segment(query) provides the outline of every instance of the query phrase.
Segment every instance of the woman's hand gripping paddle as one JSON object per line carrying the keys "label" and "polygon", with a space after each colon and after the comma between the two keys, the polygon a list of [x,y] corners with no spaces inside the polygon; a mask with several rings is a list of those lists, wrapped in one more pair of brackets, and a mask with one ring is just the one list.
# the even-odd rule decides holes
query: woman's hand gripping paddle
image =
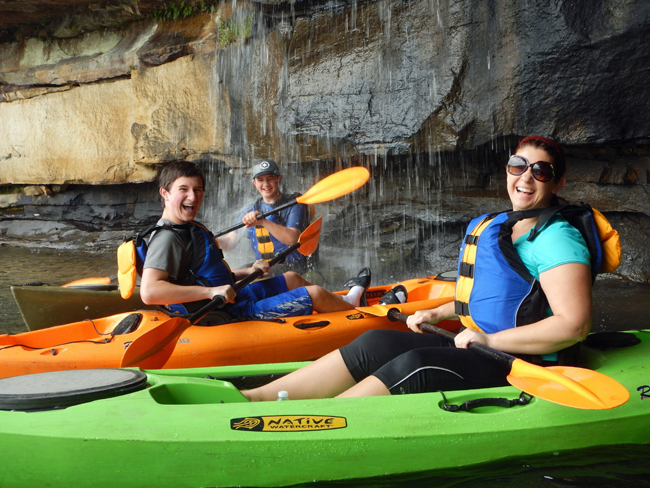
{"label": "woman's hand gripping paddle", "polygon": [[[614,408],[625,403],[630,397],[628,390],[614,379],[595,371],[583,368],[558,366],[544,367],[532,364],[479,343],[469,343],[469,349],[489,359],[512,368],[507,378],[510,384],[527,393],[548,401],[576,408],[597,410]],[[386,306],[361,307],[359,310],[376,315],[386,316],[391,320],[396,320],[406,323],[408,317],[397,310]],[[422,330],[440,335],[453,342],[455,334],[425,322],[419,326]]]}
{"label": "woman's hand gripping paddle", "polygon": [[[258,220],[269,216],[298,203],[305,204],[312,204],[330,201],[350,193],[364,185],[369,178],[369,171],[364,167],[352,167],[337,172],[325,178],[317,183],[305,193],[267,212],[258,215]],[[219,237],[245,226],[243,222],[237,224],[214,234],[215,237]]]}
{"label": "woman's hand gripping paddle", "polygon": [[[215,295],[210,302],[186,319],[179,317],[172,318],[153,328],[134,340],[128,347],[123,356],[120,367],[136,366],[156,369],[162,368],[171,355],[179,337],[186,329],[199,321],[212,310],[225,305],[225,299],[220,295]],[[278,253],[269,261],[269,265],[273,265],[283,261],[287,256],[296,250],[306,256],[310,255],[317,249],[322,221],[322,217],[316,220],[303,231],[299,237],[298,242]],[[258,269],[235,284],[233,288],[238,291],[263,275],[263,270]]]}

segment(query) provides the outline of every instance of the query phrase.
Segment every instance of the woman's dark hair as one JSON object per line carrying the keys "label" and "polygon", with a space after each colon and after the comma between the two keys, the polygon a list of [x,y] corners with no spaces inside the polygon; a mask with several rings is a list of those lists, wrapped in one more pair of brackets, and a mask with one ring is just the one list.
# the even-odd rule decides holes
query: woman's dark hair
{"label": "woman's dark hair", "polygon": [[548,138],[540,136],[529,136],[520,141],[515,151],[516,152],[523,147],[532,146],[543,150],[549,154],[553,158],[553,162],[552,162],[555,175],[555,180],[558,181],[563,177],[566,170],[566,161],[563,149],[558,143]]}
{"label": "woman's dark hair", "polygon": [[[176,180],[182,177],[200,177],[203,187],[205,187],[205,176],[203,171],[200,166],[193,162],[183,161],[175,161],[165,166],[158,177],[159,186],[169,191]],[[164,208],[164,201],[161,196],[161,202]]]}

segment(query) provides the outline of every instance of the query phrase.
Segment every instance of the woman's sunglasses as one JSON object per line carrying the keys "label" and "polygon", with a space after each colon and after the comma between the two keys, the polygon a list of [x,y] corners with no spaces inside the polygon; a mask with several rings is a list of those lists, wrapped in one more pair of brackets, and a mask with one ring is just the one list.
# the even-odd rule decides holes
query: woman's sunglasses
{"label": "woman's sunglasses", "polygon": [[539,161],[531,164],[526,158],[518,155],[514,155],[510,157],[507,166],[507,170],[511,175],[518,176],[522,175],[526,171],[528,167],[531,167],[532,175],[535,180],[542,182],[549,182],[555,175],[553,166],[550,162]]}

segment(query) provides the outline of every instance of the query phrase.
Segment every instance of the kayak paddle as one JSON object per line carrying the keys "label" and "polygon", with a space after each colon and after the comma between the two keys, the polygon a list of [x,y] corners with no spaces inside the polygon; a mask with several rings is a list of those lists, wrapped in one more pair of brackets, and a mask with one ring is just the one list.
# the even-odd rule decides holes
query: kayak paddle
{"label": "kayak paddle", "polygon": [[[482,344],[472,342],[468,348],[488,359],[512,368],[507,378],[510,384],[527,393],[548,401],[575,408],[599,410],[613,408],[624,404],[630,397],[628,389],[612,378],[592,370],[577,367],[559,366],[544,367],[532,364]],[[362,307],[357,309],[375,315],[386,316],[393,321],[397,320],[406,323],[408,316],[389,306],[376,305],[371,307]],[[422,330],[440,335],[453,343],[456,334],[427,323],[418,325]]]}
{"label": "kayak paddle", "polygon": [[[215,295],[211,301],[187,318],[175,317],[148,331],[137,338],[130,344],[123,355],[120,367],[136,366],[156,369],[162,367],[172,353],[178,338],[186,329],[199,321],[214,309],[225,305],[225,298],[220,295]],[[321,216],[304,230],[299,237],[298,242],[278,253],[269,261],[270,267],[282,261],[290,254],[296,250],[307,257],[317,249],[322,221]],[[236,283],[233,287],[237,292],[263,275],[262,270],[256,269],[255,271]]]}
{"label": "kayak paddle", "polygon": [[[325,178],[314,185],[304,194],[292,199],[286,203],[264,213],[258,214],[258,220],[269,216],[298,203],[305,204],[311,204],[320,203],[332,200],[348,194],[364,185],[369,178],[369,171],[364,167],[352,167],[337,172]],[[213,235],[219,237],[245,226],[243,221]]]}

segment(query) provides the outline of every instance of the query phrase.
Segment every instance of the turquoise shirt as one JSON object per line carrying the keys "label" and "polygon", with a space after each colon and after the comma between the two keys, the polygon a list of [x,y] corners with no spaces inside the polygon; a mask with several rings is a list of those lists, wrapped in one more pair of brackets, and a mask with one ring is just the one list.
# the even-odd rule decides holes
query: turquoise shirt
{"label": "turquoise shirt", "polygon": [[561,265],[569,263],[579,263],[591,267],[590,254],[588,248],[579,230],[568,223],[562,216],[558,214],[551,218],[532,241],[527,241],[530,231],[517,239],[514,243],[515,249],[526,267],[536,280],[539,280],[540,274]]}
{"label": "turquoise shirt", "polygon": [[[530,231],[517,239],[514,243],[517,253],[530,273],[538,280],[541,273],[567,263],[580,263],[591,267],[590,253],[580,231],[568,223],[561,215],[557,214],[546,223],[533,241],[527,241]],[[557,360],[557,352],[541,356],[546,360]],[[554,315],[552,310],[547,306],[546,316]]]}

